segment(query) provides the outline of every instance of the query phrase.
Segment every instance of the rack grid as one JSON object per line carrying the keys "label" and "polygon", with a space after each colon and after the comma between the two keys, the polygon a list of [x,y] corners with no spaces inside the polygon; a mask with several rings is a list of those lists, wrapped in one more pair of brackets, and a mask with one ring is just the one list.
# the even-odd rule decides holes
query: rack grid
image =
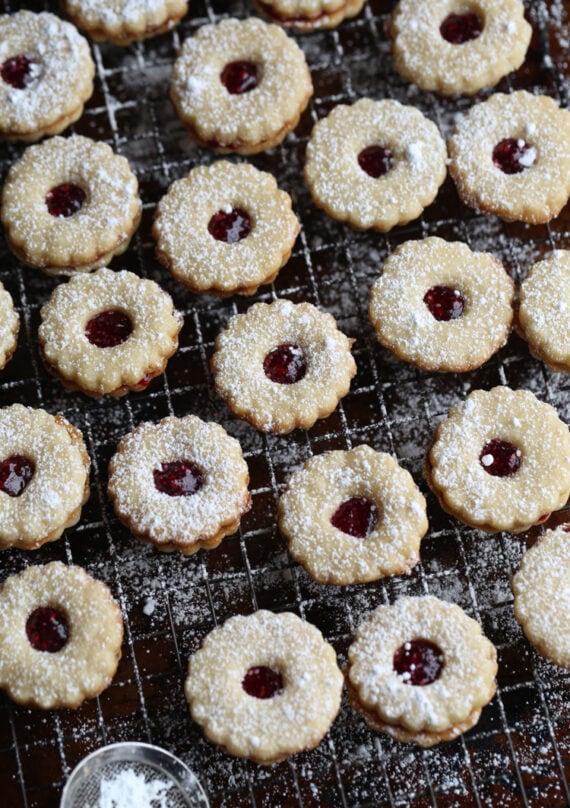
{"label": "rack grid", "polygon": [[[97,72],[94,94],[73,131],[104,141],[130,160],[140,182],[144,208],[142,223],[128,251],[110,264],[154,279],[170,292],[185,321],[178,352],[145,392],[97,400],[66,391],[42,366],[37,341],[39,310],[59,281],[22,266],[0,242],[0,279],[13,296],[22,321],[18,350],[0,376],[0,403],[20,402],[61,413],[84,432],[92,462],[91,495],[78,524],[57,541],[33,553],[9,550],[0,558],[0,580],[30,565],[57,559],[82,566],[111,587],[125,618],[124,654],[112,686],[77,710],[46,712],[21,708],[0,695],[0,778],[3,804],[12,808],[57,807],[64,781],[78,761],[99,746],[124,739],[158,743],[181,757],[197,773],[214,806],[408,806],[419,807],[558,806],[570,805],[570,675],[542,659],[526,641],[513,615],[510,580],[523,552],[541,533],[485,535],[462,525],[441,511],[420,474],[425,446],[448,408],[473,389],[502,384],[531,389],[570,421],[570,378],[545,370],[516,335],[482,369],[466,374],[425,374],[396,360],[378,346],[367,316],[369,289],[387,255],[406,239],[437,235],[495,253],[518,281],[534,261],[556,248],[570,248],[569,209],[547,226],[508,224],[464,208],[449,177],[434,204],[418,220],[386,234],[356,232],[333,221],[313,206],[302,178],[304,151],[312,125],[338,103],[350,103],[362,96],[394,98],[420,108],[448,137],[456,116],[486,96],[441,99],[410,86],[393,71],[384,26],[394,2],[371,0],[360,15],[335,30],[296,36],[310,66],[316,92],[296,131],[272,152],[247,158],[260,169],[269,170],[292,196],[303,227],[291,259],[275,280],[251,298],[196,296],[181,288],[155,260],[151,228],[154,207],[170,183],[198,164],[210,164],[216,156],[190,143],[166,95],[171,67],[181,41],[205,23],[253,13],[246,0],[191,0],[190,13],[172,33],[125,48],[93,44]],[[208,743],[190,718],[182,691],[187,661],[207,633],[230,616],[263,608],[293,611],[317,625],[344,661],[356,627],[377,604],[428,592],[457,603],[480,622],[499,652],[498,692],[474,729],[454,742],[423,750],[372,733],[344,700],[339,716],[320,747],[268,768],[230,757]],[[413,475],[427,497],[430,526],[414,573],[362,586],[318,586],[289,556],[276,526],[276,504],[291,473],[311,455],[362,443],[393,454]],[[133,538],[115,517],[106,494],[107,464],[120,438],[141,421],[190,413],[219,422],[240,441],[250,468],[253,505],[237,533],[210,552],[188,557],[161,554]],[[353,338],[358,371],[350,392],[332,415],[310,429],[283,436],[262,434],[233,417],[215,394],[208,364],[215,337],[230,316],[258,300],[307,300],[336,316],[340,328]],[[500,84],[497,90],[529,89],[553,96],[564,106],[570,105],[569,12],[564,0],[526,0],[526,10],[535,32],[524,67]],[[0,8],[58,11],[56,2],[4,0]],[[9,143],[0,152],[2,178],[24,147]],[[565,521],[564,511],[549,522]]]}

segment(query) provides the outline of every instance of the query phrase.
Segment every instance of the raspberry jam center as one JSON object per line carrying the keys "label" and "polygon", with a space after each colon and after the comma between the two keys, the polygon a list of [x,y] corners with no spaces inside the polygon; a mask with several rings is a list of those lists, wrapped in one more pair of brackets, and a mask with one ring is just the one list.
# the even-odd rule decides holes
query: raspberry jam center
{"label": "raspberry jam center", "polygon": [[178,460],[169,462],[162,463],[160,469],[153,469],[154,484],[157,490],[170,496],[190,496],[198,492],[202,487],[204,483],[204,476],[201,470],[196,464],[191,461],[183,460]]}
{"label": "raspberry jam center", "polygon": [[90,343],[95,345],[100,348],[114,347],[126,341],[132,332],[133,329],[131,320],[124,312],[117,310],[106,310],[96,315],[87,322],[85,334]]}
{"label": "raspberry jam center", "polygon": [[68,218],[80,210],[85,202],[86,194],[80,187],[72,183],[65,183],[51,189],[46,196],[45,200],[49,213],[55,217],[63,217]]}
{"label": "raspberry jam center", "polygon": [[51,606],[42,606],[35,609],[29,616],[26,623],[26,633],[31,646],[38,651],[56,653],[66,644],[69,638],[69,628],[67,619],[63,613]]}
{"label": "raspberry jam center", "polygon": [[22,494],[34,475],[35,469],[34,463],[27,457],[20,455],[12,455],[0,462],[0,490],[12,497],[17,497]]}
{"label": "raspberry jam center", "polygon": [[259,80],[259,66],[252,62],[244,60],[238,60],[226,64],[221,73],[220,78],[222,83],[230,94],[243,94],[252,91],[258,86]]}
{"label": "raspberry jam center", "polygon": [[360,168],[367,174],[373,178],[378,178],[386,174],[391,169],[393,162],[392,152],[388,149],[377,145],[371,145],[360,151],[357,158]]}
{"label": "raspberry jam center", "polygon": [[247,212],[239,208],[233,208],[228,212],[220,210],[211,217],[208,226],[209,233],[217,240],[232,244],[242,240],[248,236],[251,230],[251,220]]}
{"label": "raspberry jam center", "polygon": [[461,44],[468,41],[476,39],[481,33],[483,29],[483,23],[479,16],[473,12],[466,12],[459,14],[449,14],[443,21],[440,27],[441,36],[448,42],[452,44]]}
{"label": "raspberry jam center", "polygon": [[519,470],[522,460],[522,454],[520,449],[510,442],[499,439],[494,439],[485,444],[482,450],[479,458],[481,464],[486,472],[493,476],[502,477],[506,477],[511,476]]}
{"label": "raspberry jam center", "polygon": [[464,299],[459,291],[450,287],[442,285],[437,285],[430,288],[424,296],[423,300],[430,312],[437,321],[447,321],[457,319],[463,314],[464,308]]}
{"label": "raspberry jam center", "polygon": [[4,82],[16,89],[24,89],[31,81],[33,77],[32,68],[32,62],[27,58],[25,54],[21,53],[6,60],[0,67],[0,74]]}
{"label": "raspberry jam center", "polygon": [[407,684],[415,686],[423,686],[431,684],[439,678],[444,666],[443,654],[437,645],[429,641],[421,639],[415,639],[405,643],[394,653],[393,662],[393,669],[403,680]]}
{"label": "raspberry jam center", "polygon": [[272,382],[282,384],[292,384],[298,382],[305,376],[306,370],[306,365],[303,351],[300,347],[294,344],[286,343],[278,346],[266,355],[263,363],[263,367],[265,374]]}
{"label": "raspberry jam center", "polygon": [[493,163],[497,167],[504,173],[509,175],[520,173],[530,166],[534,161],[536,154],[535,148],[520,139],[508,138],[502,140],[494,147],[492,155]]}
{"label": "raspberry jam center", "polygon": [[378,512],[377,508],[374,504],[364,497],[352,497],[341,504],[337,509],[331,518],[331,523],[334,527],[343,532],[357,538],[364,538],[370,534],[374,529],[378,520]]}
{"label": "raspberry jam center", "polygon": [[283,691],[283,682],[281,674],[266,666],[250,667],[242,680],[242,687],[248,695],[260,699],[266,699],[271,698]]}

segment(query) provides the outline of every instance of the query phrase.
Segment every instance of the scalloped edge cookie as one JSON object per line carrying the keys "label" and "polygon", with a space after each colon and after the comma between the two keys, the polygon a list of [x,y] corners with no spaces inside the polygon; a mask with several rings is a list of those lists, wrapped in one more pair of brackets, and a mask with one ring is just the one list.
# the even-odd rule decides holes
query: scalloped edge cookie
{"label": "scalloped edge cookie", "polygon": [[108,41],[119,46],[123,46],[165,33],[173,29],[188,10],[188,0],[155,0],[151,3],[128,0],[62,0],[64,10],[77,26],[84,31],[95,41]]}
{"label": "scalloped edge cookie", "polygon": [[11,358],[16,348],[20,325],[20,318],[15,310],[12,297],[0,281],[0,370],[2,370]]}
{"label": "scalloped edge cookie", "polygon": [[337,27],[343,20],[352,18],[358,15],[367,0],[253,0],[253,4],[258,12],[275,23],[300,32],[306,32]]}

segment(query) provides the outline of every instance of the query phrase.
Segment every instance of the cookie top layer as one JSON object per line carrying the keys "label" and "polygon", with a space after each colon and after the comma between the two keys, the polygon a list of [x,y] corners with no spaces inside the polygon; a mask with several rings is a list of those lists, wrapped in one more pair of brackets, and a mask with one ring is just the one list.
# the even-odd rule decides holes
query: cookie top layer
{"label": "cookie top layer", "polygon": [[86,31],[94,41],[109,41],[117,45],[124,45],[163,33],[173,28],[188,9],[188,0],[63,0],[63,6],[66,12],[81,29]]}
{"label": "cookie top layer", "polygon": [[524,8],[520,0],[477,0],[473,3],[461,3],[456,0],[400,0],[393,13],[389,28],[392,44],[392,54],[396,71],[423,89],[446,95],[457,93],[474,94],[484,87],[496,85],[498,81],[523,63],[532,33],[531,27],[524,18]]}
{"label": "cookie top layer", "polygon": [[257,10],[275,22],[286,27],[290,27],[298,31],[311,31],[323,28],[334,28],[344,20],[356,16],[361,10],[366,0],[254,0],[254,5]]}
{"label": "cookie top layer", "polygon": [[14,308],[14,304],[10,294],[0,281],[0,370],[4,367],[11,357],[16,347],[20,323],[19,317]]}

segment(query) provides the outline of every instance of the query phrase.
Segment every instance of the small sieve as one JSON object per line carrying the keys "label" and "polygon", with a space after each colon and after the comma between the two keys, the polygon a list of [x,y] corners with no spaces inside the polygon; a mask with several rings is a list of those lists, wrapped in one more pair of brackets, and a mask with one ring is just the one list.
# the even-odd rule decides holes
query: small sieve
{"label": "small sieve", "polygon": [[[63,790],[60,808],[135,808],[135,803],[119,795],[121,790],[128,792],[128,785],[134,781],[139,790],[145,788],[148,795],[146,803],[137,801],[136,808],[208,808],[209,802],[203,789],[193,772],[179,759],[165,750],[152,745],[136,742],[122,742],[102,747],[84,758],[73,771]],[[116,788],[116,797],[112,796],[112,790]]]}

